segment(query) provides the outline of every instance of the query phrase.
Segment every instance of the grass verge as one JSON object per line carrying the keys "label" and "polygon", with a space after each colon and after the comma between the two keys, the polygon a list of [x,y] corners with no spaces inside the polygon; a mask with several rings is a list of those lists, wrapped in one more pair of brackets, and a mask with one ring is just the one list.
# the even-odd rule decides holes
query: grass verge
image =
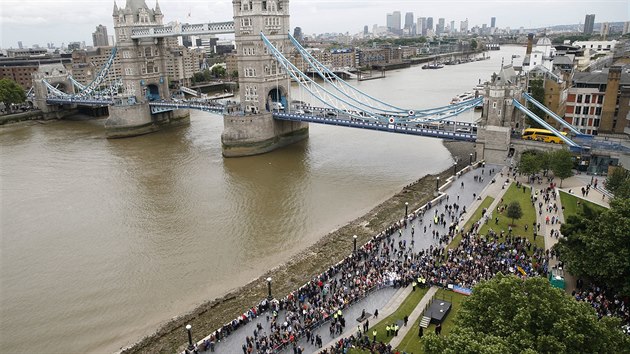
{"label": "grass verge", "polygon": [[[533,225],[536,221],[536,211],[531,202],[531,188],[527,187],[517,188],[515,184],[511,184],[505,193],[503,199],[503,203],[498,204],[497,209],[493,210],[493,220],[490,220],[489,223],[482,226],[479,233],[481,235],[486,235],[490,229],[494,230],[498,235],[503,230],[506,237],[510,224],[512,227],[513,235],[525,237],[533,244],[540,248],[544,248],[544,237],[539,234],[535,241],[534,239]],[[501,213],[497,212],[500,205],[508,206],[512,201],[517,201],[520,205],[523,213],[522,217],[512,223],[512,219],[507,217],[507,211],[505,210]],[[495,218],[498,218],[498,224],[495,219]]]}
{"label": "grass verge", "polygon": [[[585,205],[595,211],[600,212],[604,211],[607,209],[600,205],[594,203],[587,200],[584,200],[574,195],[567,193],[563,191],[560,191],[560,198],[561,204],[564,208],[564,216],[565,220],[571,215],[576,215],[582,212]],[[580,201],[580,205],[578,207],[578,201]]]}
{"label": "grass verge", "polygon": [[[442,299],[452,303],[451,311],[450,312],[442,324],[442,335],[448,335],[454,327],[457,313],[461,307],[461,303],[465,300],[467,296],[447,290],[439,289],[434,299]],[[416,322],[400,344],[396,349],[401,352],[412,353],[417,354],[424,353],[422,346],[422,339],[418,338],[418,329],[421,318],[420,316]],[[435,330],[435,325],[432,324],[424,330],[424,334],[433,333]]]}
{"label": "grass verge", "polygon": [[[384,343],[388,343],[395,337],[391,336],[387,337],[386,326],[402,321],[404,317],[410,315],[427,292],[429,288],[417,288],[416,290],[411,292],[395,312],[379,322],[379,323],[369,329],[368,333],[371,339],[372,337],[372,333],[375,329],[377,332],[376,340]],[[403,327],[402,322],[398,326]]]}

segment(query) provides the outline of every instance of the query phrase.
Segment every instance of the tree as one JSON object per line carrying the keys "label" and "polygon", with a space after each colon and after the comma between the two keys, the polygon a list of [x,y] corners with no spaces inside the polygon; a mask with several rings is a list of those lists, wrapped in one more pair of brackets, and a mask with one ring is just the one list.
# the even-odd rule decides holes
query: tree
{"label": "tree", "polygon": [[592,214],[589,208],[585,208],[583,214],[576,217],[569,217],[561,227],[563,236],[555,247],[559,254],[560,258],[566,265],[566,269],[575,276],[584,277],[624,295],[630,295],[630,198],[614,198],[611,202],[611,207],[597,216]]}
{"label": "tree", "polygon": [[8,107],[12,104],[18,104],[23,103],[26,99],[26,94],[23,88],[14,81],[9,79],[0,79],[0,102],[4,102]]}
{"label": "tree", "polygon": [[478,44],[476,40],[475,39],[471,39],[470,42],[470,48],[473,52],[474,51],[477,49]]}
{"label": "tree", "polygon": [[520,205],[517,201],[513,201],[508,205],[507,210],[507,216],[512,219],[512,225],[514,225],[514,221],[515,219],[519,219],[521,218],[523,214],[522,209]]}
{"label": "tree", "polygon": [[519,171],[523,173],[528,175],[532,175],[540,171],[541,167],[541,160],[538,153],[532,152],[526,152],[522,154],[521,159],[519,165]]}
{"label": "tree", "polygon": [[544,170],[544,174],[546,175],[549,170],[551,166],[551,157],[549,152],[544,152],[544,153],[538,155],[541,169]]}
{"label": "tree", "polygon": [[552,288],[546,278],[536,277],[523,280],[516,277],[498,274],[492,279],[478,284],[473,290],[472,295],[463,302],[456,319],[456,325],[448,336],[440,337],[430,333],[423,341],[424,351],[428,353],[594,353],[613,353],[627,350],[630,339],[620,330],[620,319],[605,317],[599,321],[594,310],[586,303],[576,301],[559,289]]}
{"label": "tree", "polygon": [[616,167],[608,176],[604,184],[606,189],[612,193],[613,193],[615,197],[624,198],[630,198],[630,172],[622,167]]}
{"label": "tree", "polygon": [[562,181],[566,178],[571,177],[573,174],[572,170],[573,166],[573,159],[572,155],[568,150],[562,149],[550,153],[550,165],[551,169],[556,177],[560,178],[561,182],[560,187],[562,186]]}
{"label": "tree", "polygon": [[204,75],[203,72],[196,72],[198,73],[194,73],[193,76],[192,81],[196,83],[205,81]]}
{"label": "tree", "polygon": [[[544,97],[545,93],[544,88],[544,83],[542,79],[531,79],[528,84],[530,93],[533,98],[542,104],[544,104]],[[530,102],[528,105],[528,109],[543,120],[546,116],[543,110],[535,106]],[[539,123],[528,117],[528,121],[531,126],[535,128],[543,128]]]}
{"label": "tree", "polygon": [[213,65],[211,72],[213,76],[217,78],[221,78],[225,76],[226,74],[226,70],[223,66],[219,65],[215,65],[214,67]]}

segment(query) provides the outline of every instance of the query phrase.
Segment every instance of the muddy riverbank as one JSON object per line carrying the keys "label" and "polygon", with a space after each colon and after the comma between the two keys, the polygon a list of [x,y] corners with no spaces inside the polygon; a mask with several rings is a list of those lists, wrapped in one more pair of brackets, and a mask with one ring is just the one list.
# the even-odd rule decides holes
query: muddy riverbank
{"label": "muddy riverbank", "polygon": [[[193,326],[196,340],[202,338],[257,304],[267,295],[266,277],[273,277],[273,294],[279,298],[296,289],[316,275],[322,272],[348,255],[352,249],[352,235],[358,235],[358,244],[361,245],[404,215],[405,202],[409,202],[409,210],[415,210],[433,197],[437,176],[443,180],[453,174],[452,167],[437,175],[427,175],[405,187],[398,193],[360,217],[323,237],[317,242],[282,265],[267,272],[258,278],[240,288],[232,291],[220,298],[204,303],[189,313],[174,319],[164,325],[153,334],[144,338],[132,346],[124,349],[122,353],[174,353],[183,350],[186,341],[184,325],[189,324]],[[459,142],[444,142],[454,159],[462,162],[457,165],[457,171],[468,164],[473,147],[473,143]]]}

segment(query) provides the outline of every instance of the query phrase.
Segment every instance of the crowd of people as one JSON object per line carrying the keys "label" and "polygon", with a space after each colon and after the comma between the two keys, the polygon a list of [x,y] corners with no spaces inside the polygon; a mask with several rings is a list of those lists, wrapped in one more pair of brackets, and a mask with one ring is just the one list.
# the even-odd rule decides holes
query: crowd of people
{"label": "crowd of people", "polygon": [[[331,339],[343,332],[346,325],[342,312],[346,307],[364,297],[371,291],[384,286],[405,287],[413,283],[422,286],[441,286],[456,285],[466,288],[471,288],[480,281],[489,279],[499,272],[524,276],[546,275],[550,254],[533,245],[524,237],[508,234],[503,241],[496,235],[486,238],[476,236],[483,220],[476,223],[467,231],[461,227],[462,214],[466,211],[457,204],[441,202],[437,205],[427,205],[400,223],[396,223],[374,238],[352,255],[277,302],[272,303],[273,314],[266,329],[257,329],[253,336],[248,336],[243,346],[243,353],[272,353],[291,345],[294,353],[300,353],[304,350],[298,343],[299,338],[304,338],[320,347],[322,339],[313,335],[313,330],[330,320],[329,331]],[[423,227],[421,218],[415,218],[429,212],[433,213],[431,224],[442,232],[434,230],[433,236],[438,238],[438,244],[417,252],[402,239],[402,228]],[[457,247],[450,250],[445,247],[459,233],[463,238]],[[360,337],[356,336],[353,340],[343,339],[337,342],[334,347],[343,348],[349,343],[356,342]],[[392,348],[371,343],[385,353]],[[285,313],[284,319],[277,319],[277,313],[283,309]]]}
{"label": "crowd of people", "polygon": [[[450,203],[446,196],[435,204],[429,203],[403,221],[393,224],[341,262],[330,267],[297,290],[282,299],[262,302],[212,334],[201,349],[214,351],[214,343],[268,310],[266,325],[258,324],[242,345],[243,354],[258,354],[275,353],[291,346],[294,354],[301,354],[305,349],[299,344],[302,338],[312,345],[322,349],[324,339],[314,331],[329,321],[329,333],[331,339],[342,333],[347,324],[343,312],[348,306],[365,297],[371,292],[384,286],[405,287],[410,285],[447,287],[453,285],[471,289],[479,282],[490,279],[499,272],[523,277],[546,276],[550,260],[555,254],[534,245],[524,236],[491,232],[483,236],[478,234],[482,225],[492,219],[491,213],[483,213],[482,219],[473,224],[468,230],[464,230],[461,221],[466,210],[456,202]],[[576,299],[590,301],[601,315],[617,315],[628,320],[630,307],[619,299],[604,301],[607,297],[598,288],[574,293]],[[359,331],[356,335],[336,341],[333,346],[323,349],[322,353],[343,353],[348,346],[360,346],[382,354],[392,353],[392,347],[369,339],[368,331]],[[416,227],[424,229],[424,235],[428,235],[427,226],[437,242],[426,249],[416,251],[413,246],[414,231]],[[549,188],[540,195],[532,195],[532,205],[540,203],[550,210],[557,211],[553,189]],[[446,247],[457,234],[462,238],[457,246],[450,249]],[[409,245],[403,237],[402,229],[411,228],[411,241]],[[540,224],[533,224],[534,234],[540,229]],[[422,217],[427,213],[433,213],[424,223]]]}

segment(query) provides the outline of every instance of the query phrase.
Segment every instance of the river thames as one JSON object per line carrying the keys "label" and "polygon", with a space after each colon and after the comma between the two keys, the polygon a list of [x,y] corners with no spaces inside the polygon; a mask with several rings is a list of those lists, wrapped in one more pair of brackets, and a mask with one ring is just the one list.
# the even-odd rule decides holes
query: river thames
{"label": "river thames", "polygon": [[[190,125],[130,139],[105,140],[102,119],[51,122],[0,127],[1,244],[0,253],[0,353],[58,353],[113,352],[155,331],[162,323],[246,283],[303,250],[334,229],[365,213],[412,181],[428,174],[442,171],[453,164],[449,152],[436,139],[311,124],[309,139],[265,155],[225,160],[221,155],[222,116],[192,110]],[[372,95],[399,106],[418,109],[447,105],[453,96],[471,90],[480,80],[485,81],[499,71],[502,58],[509,64],[512,54],[524,55],[525,48],[513,46],[487,53],[492,59],[434,70],[422,70],[420,66],[388,72],[385,79],[352,83]],[[293,98],[307,100],[297,88]],[[465,113],[460,119],[472,121],[473,113]]]}

